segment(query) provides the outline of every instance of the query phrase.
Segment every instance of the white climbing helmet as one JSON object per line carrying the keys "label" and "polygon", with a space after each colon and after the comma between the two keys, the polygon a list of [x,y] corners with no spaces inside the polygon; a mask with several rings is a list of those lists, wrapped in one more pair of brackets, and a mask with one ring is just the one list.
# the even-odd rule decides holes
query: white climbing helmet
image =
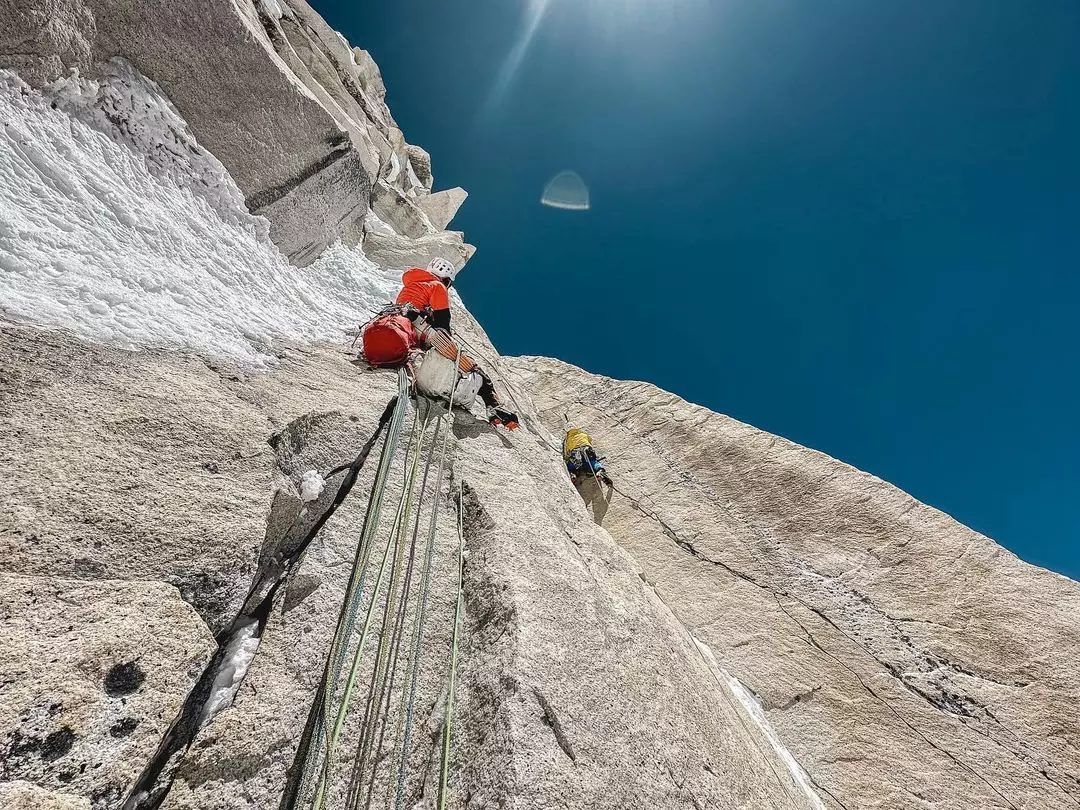
{"label": "white climbing helmet", "polygon": [[436,257],[429,262],[426,269],[431,273],[441,279],[453,281],[457,272],[453,264],[441,257]]}

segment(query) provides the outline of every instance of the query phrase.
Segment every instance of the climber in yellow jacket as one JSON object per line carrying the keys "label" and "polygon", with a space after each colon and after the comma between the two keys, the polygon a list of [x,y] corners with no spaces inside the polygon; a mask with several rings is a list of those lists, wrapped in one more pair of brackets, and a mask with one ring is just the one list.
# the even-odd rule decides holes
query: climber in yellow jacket
{"label": "climber in yellow jacket", "polygon": [[575,484],[579,483],[582,475],[593,476],[612,488],[613,484],[605,469],[603,462],[597,455],[592,445],[592,439],[585,431],[572,426],[567,419],[566,429],[563,446],[563,457],[572,480]]}

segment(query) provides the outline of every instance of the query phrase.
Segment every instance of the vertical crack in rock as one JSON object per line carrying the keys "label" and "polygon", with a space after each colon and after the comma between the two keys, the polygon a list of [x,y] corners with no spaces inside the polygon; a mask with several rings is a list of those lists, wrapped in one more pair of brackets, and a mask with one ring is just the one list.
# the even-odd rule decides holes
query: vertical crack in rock
{"label": "vertical crack in rock", "polygon": [[188,748],[196,735],[218,712],[230,705],[256,652],[259,640],[271,611],[278,582],[251,613],[241,612],[218,638],[218,648],[188,696],[152,758],[136,781],[122,807],[126,810],[151,810],[160,806],[167,796],[178,761],[173,760],[177,754]]}
{"label": "vertical crack in rock", "polygon": [[[763,582],[703,553],[691,542],[684,539],[658,515],[648,510],[628,494],[618,491],[635,510],[658,524],[665,535],[686,552],[702,562],[720,568],[731,575],[760,589],[774,597],[781,610],[812,639],[812,635],[780,602],[781,597],[790,599],[816,615],[857,648],[872,658],[910,693],[935,709],[953,718],[965,728],[1003,749],[1030,770],[1046,779],[1077,807],[1080,801],[1050,773],[1048,764],[1042,761],[1034,761],[1039,755],[1017,749],[996,738],[993,734],[975,723],[984,720],[989,721],[996,728],[1006,731],[988,707],[968,696],[951,693],[939,684],[936,694],[912,682],[909,673],[892,661],[885,660],[848,632],[822,610],[786,589]],[[982,677],[969,667],[954,663],[938,655],[918,650],[906,635],[898,631],[899,638],[909,648],[914,659],[920,663],[922,672],[945,669],[974,677]],[[852,590],[853,599],[895,625],[899,622],[877,607],[866,595]],[[997,793],[996,788],[971,767],[937,745],[930,744],[988,784]],[[853,670],[813,640],[813,646],[854,674]],[[1004,682],[998,679],[987,678],[1000,685],[1020,688],[1028,684],[1022,681]],[[894,713],[901,717],[890,702],[868,689]],[[906,724],[926,740],[924,735],[904,719]]]}
{"label": "vertical crack in rock", "polygon": [[[259,565],[241,609],[218,639],[218,648],[188,696],[155,753],[135,783],[122,806],[123,810],[153,810],[163,803],[169,792],[181,754],[190,746],[198,733],[216,714],[230,705],[243,682],[280,589],[287,586],[294,567],[329,518],[346,498],[398,401],[395,396],[388,404],[375,431],[352,462],[338,467],[327,475],[345,473],[332,498],[325,491],[318,501],[326,505],[314,520],[303,510],[294,494],[276,493],[271,509]],[[300,450],[313,417],[305,414],[268,440],[276,453],[279,471],[286,461]],[[291,519],[278,520],[282,511],[291,512]]]}
{"label": "vertical crack in rock", "polygon": [[551,729],[556,740],[565,755],[572,761],[576,762],[576,756],[570,743],[564,731],[558,716],[544,695],[538,688],[534,687],[532,691],[538,703],[542,710],[541,721]]}

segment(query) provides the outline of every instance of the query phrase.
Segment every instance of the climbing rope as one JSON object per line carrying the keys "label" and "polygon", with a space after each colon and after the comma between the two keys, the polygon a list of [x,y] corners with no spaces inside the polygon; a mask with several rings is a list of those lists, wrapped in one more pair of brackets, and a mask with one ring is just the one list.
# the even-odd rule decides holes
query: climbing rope
{"label": "climbing rope", "polygon": [[[418,498],[414,491],[435,406],[419,399],[404,461],[403,487],[386,542],[377,556],[374,539],[379,524],[384,492],[404,421],[404,409],[399,405],[407,400],[407,379],[399,372],[399,402],[391,418],[340,615],[313,708],[294,765],[299,771],[282,800],[282,810],[294,810],[302,804],[310,783],[315,780],[312,810],[322,810],[328,799],[337,751],[356,697],[358,676],[378,624],[373,662],[346,799],[346,810],[360,808],[365,781],[368,785],[362,806],[370,808],[386,741],[402,654],[405,658],[396,730],[391,739],[402,744],[387,780],[386,807],[396,786],[395,808],[403,802],[424,631],[427,615],[439,505],[437,498],[432,507],[420,568],[419,598],[408,623],[419,545],[419,526],[426,488],[433,462],[436,468],[435,495],[441,491],[454,416],[452,404],[460,377],[456,378],[448,399],[446,428],[441,413],[435,419]],[[461,605],[455,611],[451,679],[456,678],[457,628]],[[364,585],[377,557],[378,562],[369,591]],[[353,659],[343,679],[346,658],[351,646]],[[323,756],[321,769],[315,767],[320,750]],[[359,641],[350,644],[359,623]],[[459,552],[459,591],[461,577]]]}
{"label": "climbing rope", "polygon": [[[409,666],[406,678],[409,684],[408,695],[402,722],[404,727],[403,740],[398,765],[398,774],[394,807],[399,810],[404,800],[405,775],[412,732],[416,693],[418,684],[420,651],[425,625],[434,552],[434,540],[436,531],[439,505],[437,499],[433,504],[425,543],[424,562],[421,571],[421,591],[411,633],[412,642],[408,658]],[[435,487],[436,499],[441,489],[445,466],[445,460],[454,418],[451,410],[450,421],[446,428],[438,465],[438,473]]]}
{"label": "climbing rope", "polygon": [[[332,728],[327,724],[328,735],[323,770],[316,788],[316,797],[312,810],[321,810],[324,802],[332,768],[334,755],[343,730],[346,718],[350,708],[356,683],[356,679],[370,632],[380,589],[381,589],[391,551],[394,546],[407,504],[411,499],[411,481],[406,481],[398,507],[394,522],[394,529],[388,537],[383,552],[362,626],[361,633],[346,680],[344,690]],[[413,451],[414,462],[412,468],[412,473],[416,471],[419,449]],[[377,667],[383,662],[377,661]]]}
{"label": "climbing rope", "polygon": [[[388,684],[388,677],[394,652],[394,639],[397,635],[397,608],[406,609],[393,596],[399,592],[399,581],[405,549],[404,534],[410,521],[417,473],[424,439],[429,421],[429,409],[420,420],[418,407],[417,418],[420,428],[410,452],[411,463],[406,474],[402,498],[388,544],[393,544],[394,548],[389,584],[386,594],[376,656],[376,662],[368,692],[358,746],[359,755],[354,761],[354,778],[350,780],[348,807],[354,806],[375,733],[381,714],[385,730],[385,717],[381,711]],[[357,648],[354,663],[355,668],[363,654],[362,646]],[[403,600],[408,590],[402,587],[401,591]],[[377,587],[372,597],[372,605],[377,594]]]}
{"label": "climbing rope", "polygon": [[[375,745],[375,751],[381,751],[385,741],[394,687],[401,659],[402,644],[416,565],[420,522],[431,469],[435,458],[442,424],[442,414],[436,417],[433,431],[431,449],[426,455],[423,475],[412,528],[406,567],[399,606],[390,644],[392,654],[389,680],[380,694],[378,703],[382,716],[378,739]],[[353,774],[347,810],[355,807],[359,797],[359,788],[363,778],[363,770],[358,759]],[[405,690],[402,689],[394,740],[401,739],[404,710]],[[375,784],[375,768],[373,768],[365,804],[370,807]],[[384,806],[389,807],[391,789],[394,783],[394,776],[392,772],[387,782],[387,791]],[[406,652],[406,681],[412,661]],[[430,419],[431,404],[427,404],[428,411],[424,419]],[[386,701],[385,708],[381,708],[384,696]]]}
{"label": "climbing rope", "polygon": [[[298,755],[299,771],[293,779],[294,787],[283,796],[282,810],[294,810],[307,794],[319,748],[324,747],[329,741],[325,734],[330,717],[336,686],[344,660],[347,643],[356,620],[366,567],[362,561],[370,555],[371,537],[378,524],[387,480],[408,405],[408,378],[403,368],[398,375],[398,390],[375,477],[372,487],[354,563],[322,676]],[[350,473],[349,486],[355,481],[358,468]]]}
{"label": "climbing rope", "polygon": [[447,792],[452,732],[453,707],[456,687],[459,630],[463,601],[464,573],[463,500],[463,488],[459,481],[457,526],[458,544],[457,571],[458,571],[457,592],[452,635],[449,682],[444,724],[442,755],[440,774],[440,787],[438,797],[438,810],[445,810],[447,802]]}

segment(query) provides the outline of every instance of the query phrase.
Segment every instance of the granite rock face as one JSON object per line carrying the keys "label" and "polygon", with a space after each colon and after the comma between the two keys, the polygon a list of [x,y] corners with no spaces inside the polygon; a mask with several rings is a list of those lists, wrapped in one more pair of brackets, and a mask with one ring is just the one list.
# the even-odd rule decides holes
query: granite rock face
{"label": "granite rock face", "polygon": [[115,805],[156,746],[216,645],[206,627],[173,586],[151,581],[84,580],[4,574],[0,576],[0,615],[4,616],[5,643],[0,650],[0,683],[5,684],[0,709],[0,727],[4,728],[2,779],[31,781],[43,788],[83,797],[96,806]]}
{"label": "granite rock face", "polygon": [[[416,514],[436,518],[428,619],[416,632],[417,690],[408,703],[401,681],[387,693],[388,734],[367,758],[359,731],[387,634],[358,658],[358,699],[342,726],[326,806],[345,806],[349,772],[362,760],[386,764],[373,790],[385,807],[436,807],[449,701],[449,672],[461,573],[457,672],[446,798],[450,808],[725,808],[797,810],[876,808],[1059,808],[1080,805],[1078,676],[1080,585],[1034,567],[876,478],[647,386],[599,378],[549,359],[503,359],[455,294],[455,331],[524,421],[514,434],[493,428],[479,409],[457,413],[446,442],[445,478],[419,484]],[[396,373],[368,369],[347,346],[260,340],[261,367],[187,349],[122,351],[106,331],[97,343],[5,319],[0,308],[0,741],[0,806],[27,808],[245,810],[281,807],[299,786],[303,749],[366,517],[380,450],[361,468],[348,498],[340,467],[369,442],[396,388]],[[306,263],[337,238],[359,245],[384,275],[442,256],[464,265],[474,249],[445,227],[465,197],[460,188],[433,194],[430,156],[405,141],[389,113],[377,65],[334,33],[302,0],[166,3],[161,0],[0,0],[0,64],[48,91],[50,114],[78,116],[144,157],[152,178],[192,192],[217,215],[267,229],[295,263]],[[570,484],[559,452],[564,411],[594,434],[616,480],[615,493]],[[405,447],[443,445],[418,432],[424,400],[410,403],[373,534],[381,543],[407,509]],[[36,233],[19,227],[19,199],[0,218],[0,254]],[[312,279],[354,297],[371,268]],[[154,309],[118,308],[110,311],[154,332]],[[116,216],[113,245],[152,223]],[[179,235],[178,253],[213,249],[213,240]],[[207,299],[190,299],[170,316],[200,318]],[[398,795],[389,768],[401,746],[406,766]],[[261,220],[248,223],[230,173]],[[56,257],[73,290],[90,283]],[[95,257],[124,265],[105,239]],[[415,721],[408,746],[398,724],[408,715]],[[385,610],[383,589],[364,603]]]}
{"label": "granite rock face", "polygon": [[531,392],[550,429],[560,429],[565,415],[591,432],[617,487],[609,498],[587,481],[580,491],[596,520],[629,552],[689,632],[709,645],[722,667],[755,692],[781,739],[808,774],[828,808],[1065,808],[1080,805],[1080,594],[1080,583],[1023,562],[993,542],[868,473],[682,400],[650,385],[595,376],[556,360],[525,358],[512,361],[513,375]]}
{"label": "granite rock face", "polygon": [[302,0],[173,3],[155,0],[116,3],[103,0],[0,0],[0,67],[13,69],[25,80],[40,87],[65,76],[72,68],[93,79],[104,75],[112,58],[123,57],[140,73],[158,84],[179,110],[201,144],[220,160],[246,195],[249,209],[270,219],[272,238],[294,263],[307,265],[335,240],[358,246],[365,238],[365,220],[377,185],[392,187],[398,195],[384,196],[384,220],[409,221],[408,236],[439,234],[457,250],[447,258],[461,256],[462,235],[443,233],[448,220],[434,226],[415,201],[431,192],[430,161],[423,163],[423,150],[409,147],[385,103],[386,91],[377,67],[367,53],[353,48]]}
{"label": "granite rock face", "polygon": [[0,805],[11,810],[89,810],[90,804],[87,799],[67,794],[52,792],[23,781],[0,783]]}
{"label": "granite rock face", "polygon": [[[153,744],[198,691],[199,669],[214,647],[207,626],[223,644],[231,623],[248,608],[269,554],[280,538],[278,514],[297,514],[297,481],[308,468],[324,471],[348,458],[370,433],[392,390],[392,373],[360,371],[336,350],[293,348],[278,369],[256,371],[173,353],[127,353],[20,326],[0,331],[0,464],[11,510],[0,522],[11,597],[22,601],[3,615],[28,617],[39,630],[33,645],[15,646],[5,693],[5,774],[86,798],[96,810],[117,806],[155,757]],[[463,531],[468,552],[450,806],[815,808],[802,774],[770,747],[768,731],[606,532],[594,524],[564,476],[552,437],[523,402],[531,427],[507,436],[467,412],[456,417],[448,479],[464,493]],[[160,768],[165,808],[264,808],[279,804],[327,652],[371,482],[369,464],[351,497],[325,526],[286,589],[271,599],[256,651],[231,703],[207,719]],[[411,804],[432,801],[446,688],[446,659],[455,590],[456,508],[449,483],[429,496],[440,512],[418,721],[407,786]],[[113,665],[135,661],[145,676],[129,700],[136,731],[118,743],[110,730],[122,721],[100,684]],[[58,755],[23,757],[24,740],[68,728],[74,744]],[[494,350],[463,309],[457,316],[463,333],[502,379]],[[57,467],[81,480],[76,497],[65,497],[53,480]],[[392,503],[402,485],[394,476],[387,496]],[[5,617],[6,635],[24,632]],[[213,587],[200,591],[200,572]]]}
{"label": "granite rock face", "polygon": [[417,203],[426,214],[430,222],[437,228],[445,228],[450,222],[467,197],[467,193],[459,187],[438,192],[418,199]]}

